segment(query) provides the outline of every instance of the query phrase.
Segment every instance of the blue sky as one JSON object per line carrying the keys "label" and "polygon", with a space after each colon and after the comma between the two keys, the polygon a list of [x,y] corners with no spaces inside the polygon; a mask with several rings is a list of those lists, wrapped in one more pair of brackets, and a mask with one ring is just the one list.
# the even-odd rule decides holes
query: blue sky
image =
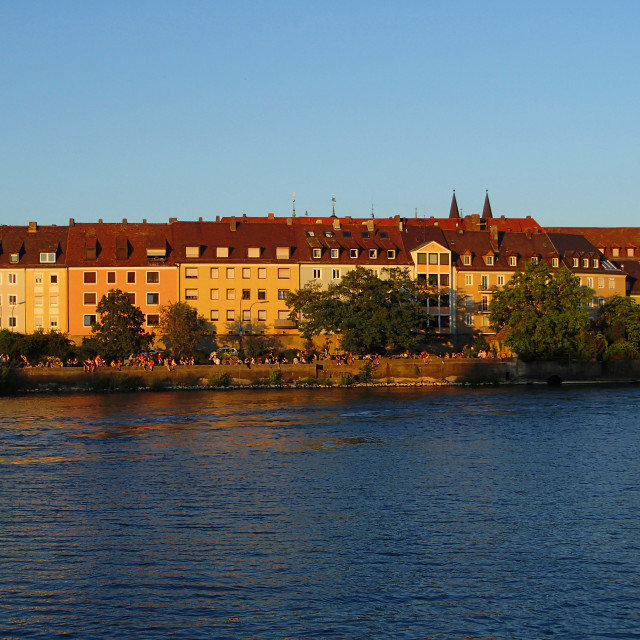
{"label": "blue sky", "polygon": [[443,1],[399,2],[118,1],[61,1],[0,0],[0,224],[67,223],[69,218],[166,222],[170,216],[188,220],[226,215],[289,215],[295,190],[297,215],[329,215],[334,193],[337,215],[375,216],[447,216],[454,187],[462,214],[480,213],[487,188],[495,215],[532,216],[544,225],[640,225],[639,97],[640,3],[633,1],[593,2]]}

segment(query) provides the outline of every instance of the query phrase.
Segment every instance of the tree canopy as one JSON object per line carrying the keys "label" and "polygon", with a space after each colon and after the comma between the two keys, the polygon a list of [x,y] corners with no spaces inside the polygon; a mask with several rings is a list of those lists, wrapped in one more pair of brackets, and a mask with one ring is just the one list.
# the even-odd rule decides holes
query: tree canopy
{"label": "tree canopy", "polygon": [[103,358],[108,359],[125,357],[132,353],[137,353],[148,348],[155,338],[154,333],[145,333],[143,326],[145,321],[145,317],[141,310],[130,302],[128,294],[118,289],[113,289],[102,297],[97,306],[97,313],[101,316],[92,329],[95,347]]}
{"label": "tree canopy", "polygon": [[427,297],[404,269],[383,269],[383,278],[361,266],[347,273],[339,282],[331,284],[324,292],[313,282],[287,297],[287,304],[291,311],[290,318],[299,320],[299,332],[306,339],[323,334],[332,335],[339,334],[341,348],[355,353],[382,352],[387,348],[413,349],[433,335],[429,325],[430,316],[423,307]]}
{"label": "tree canopy", "polygon": [[596,328],[602,335],[606,341],[607,346],[603,355],[604,359],[619,357],[630,357],[637,358],[640,354],[640,306],[633,299],[620,296],[613,296],[600,308],[596,322]]}
{"label": "tree canopy", "polygon": [[197,309],[184,302],[175,302],[162,307],[160,318],[160,333],[163,337],[166,344],[176,358],[193,355],[207,327],[205,318],[197,313]]}
{"label": "tree canopy", "polygon": [[496,331],[500,332],[504,342],[524,360],[540,359],[544,360],[569,358],[588,359],[596,355],[597,343],[587,311],[587,304],[594,292],[580,285],[580,281],[565,266],[552,272],[546,263],[529,263],[524,272],[517,272],[505,286],[494,293],[490,308],[490,323]]}

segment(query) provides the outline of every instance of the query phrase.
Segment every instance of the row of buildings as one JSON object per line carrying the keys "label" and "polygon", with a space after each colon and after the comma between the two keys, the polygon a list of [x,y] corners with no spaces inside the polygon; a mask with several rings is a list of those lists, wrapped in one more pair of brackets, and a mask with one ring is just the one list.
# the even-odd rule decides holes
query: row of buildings
{"label": "row of buildings", "polygon": [[285,302],[287,293],[314,281],[325,287],[360,265],[383,275],[385,268],[401,268],[440,292],[429,302],[437,333],[455,345],[467,343],[477,333],[492,334],[487,319],[493,293],[529,262],[544,261],[554,270],[566,265],[593,292],[592,305],[594,309],[611,296],[633,293],[640,244],[630,243],[630,234],[621,234],[617,246],[592,229],[543,228],[532,218],[493,217],[487,194],[482,213],[461,217],[454,193],[448,218],[409,218],[359,219],[347,217],[227,217],[213,221],[181,221],[171,218],[168,223],[93,222],[80,224],[71,219],[67,225],[0,226],[0,328],[29,333],[39,329],[63,331],[77,341],[90,334],[97,317],[96,307],[101,297],[113,288],[124,290],[145,315],[147,330],[154,331],[159,323],[161,306],[176,301],[186,301],[208,320],[210,331],[221,338],[238,335],[242,330],[278,336],[283,344],[296,344],[300,337]]}

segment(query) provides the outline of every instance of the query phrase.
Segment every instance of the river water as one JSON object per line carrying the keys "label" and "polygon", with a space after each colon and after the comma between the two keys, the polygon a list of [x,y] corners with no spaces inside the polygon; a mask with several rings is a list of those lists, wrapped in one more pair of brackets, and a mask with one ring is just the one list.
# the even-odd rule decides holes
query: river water
{"label": "river water", "polygon": [[640,388],[634,387],[527,388],[479,390],[338,389],[306,391],[196,392],[4,398],[0,404],[0,638],[386,638],[491,639],[514,638],[640,638]]}

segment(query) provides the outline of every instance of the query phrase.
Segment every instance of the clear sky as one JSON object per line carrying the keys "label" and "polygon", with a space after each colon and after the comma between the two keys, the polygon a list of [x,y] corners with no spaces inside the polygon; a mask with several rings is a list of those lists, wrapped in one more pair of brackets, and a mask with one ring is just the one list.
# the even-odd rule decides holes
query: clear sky
{"label": "clear sky", "polygon": [[420,1],[416,2],[164,0],[0,0],[0,224],[89,222],[98,219],[161,222],[231,215],[290,215],[295,191],[297,215],[329,215],[333,193],[338,216],[379,216],[448,216],[453,188],[463,214],[480,213],[487,188],[495,216],[533,216],[543,225],[640,226],[640,1]]}

